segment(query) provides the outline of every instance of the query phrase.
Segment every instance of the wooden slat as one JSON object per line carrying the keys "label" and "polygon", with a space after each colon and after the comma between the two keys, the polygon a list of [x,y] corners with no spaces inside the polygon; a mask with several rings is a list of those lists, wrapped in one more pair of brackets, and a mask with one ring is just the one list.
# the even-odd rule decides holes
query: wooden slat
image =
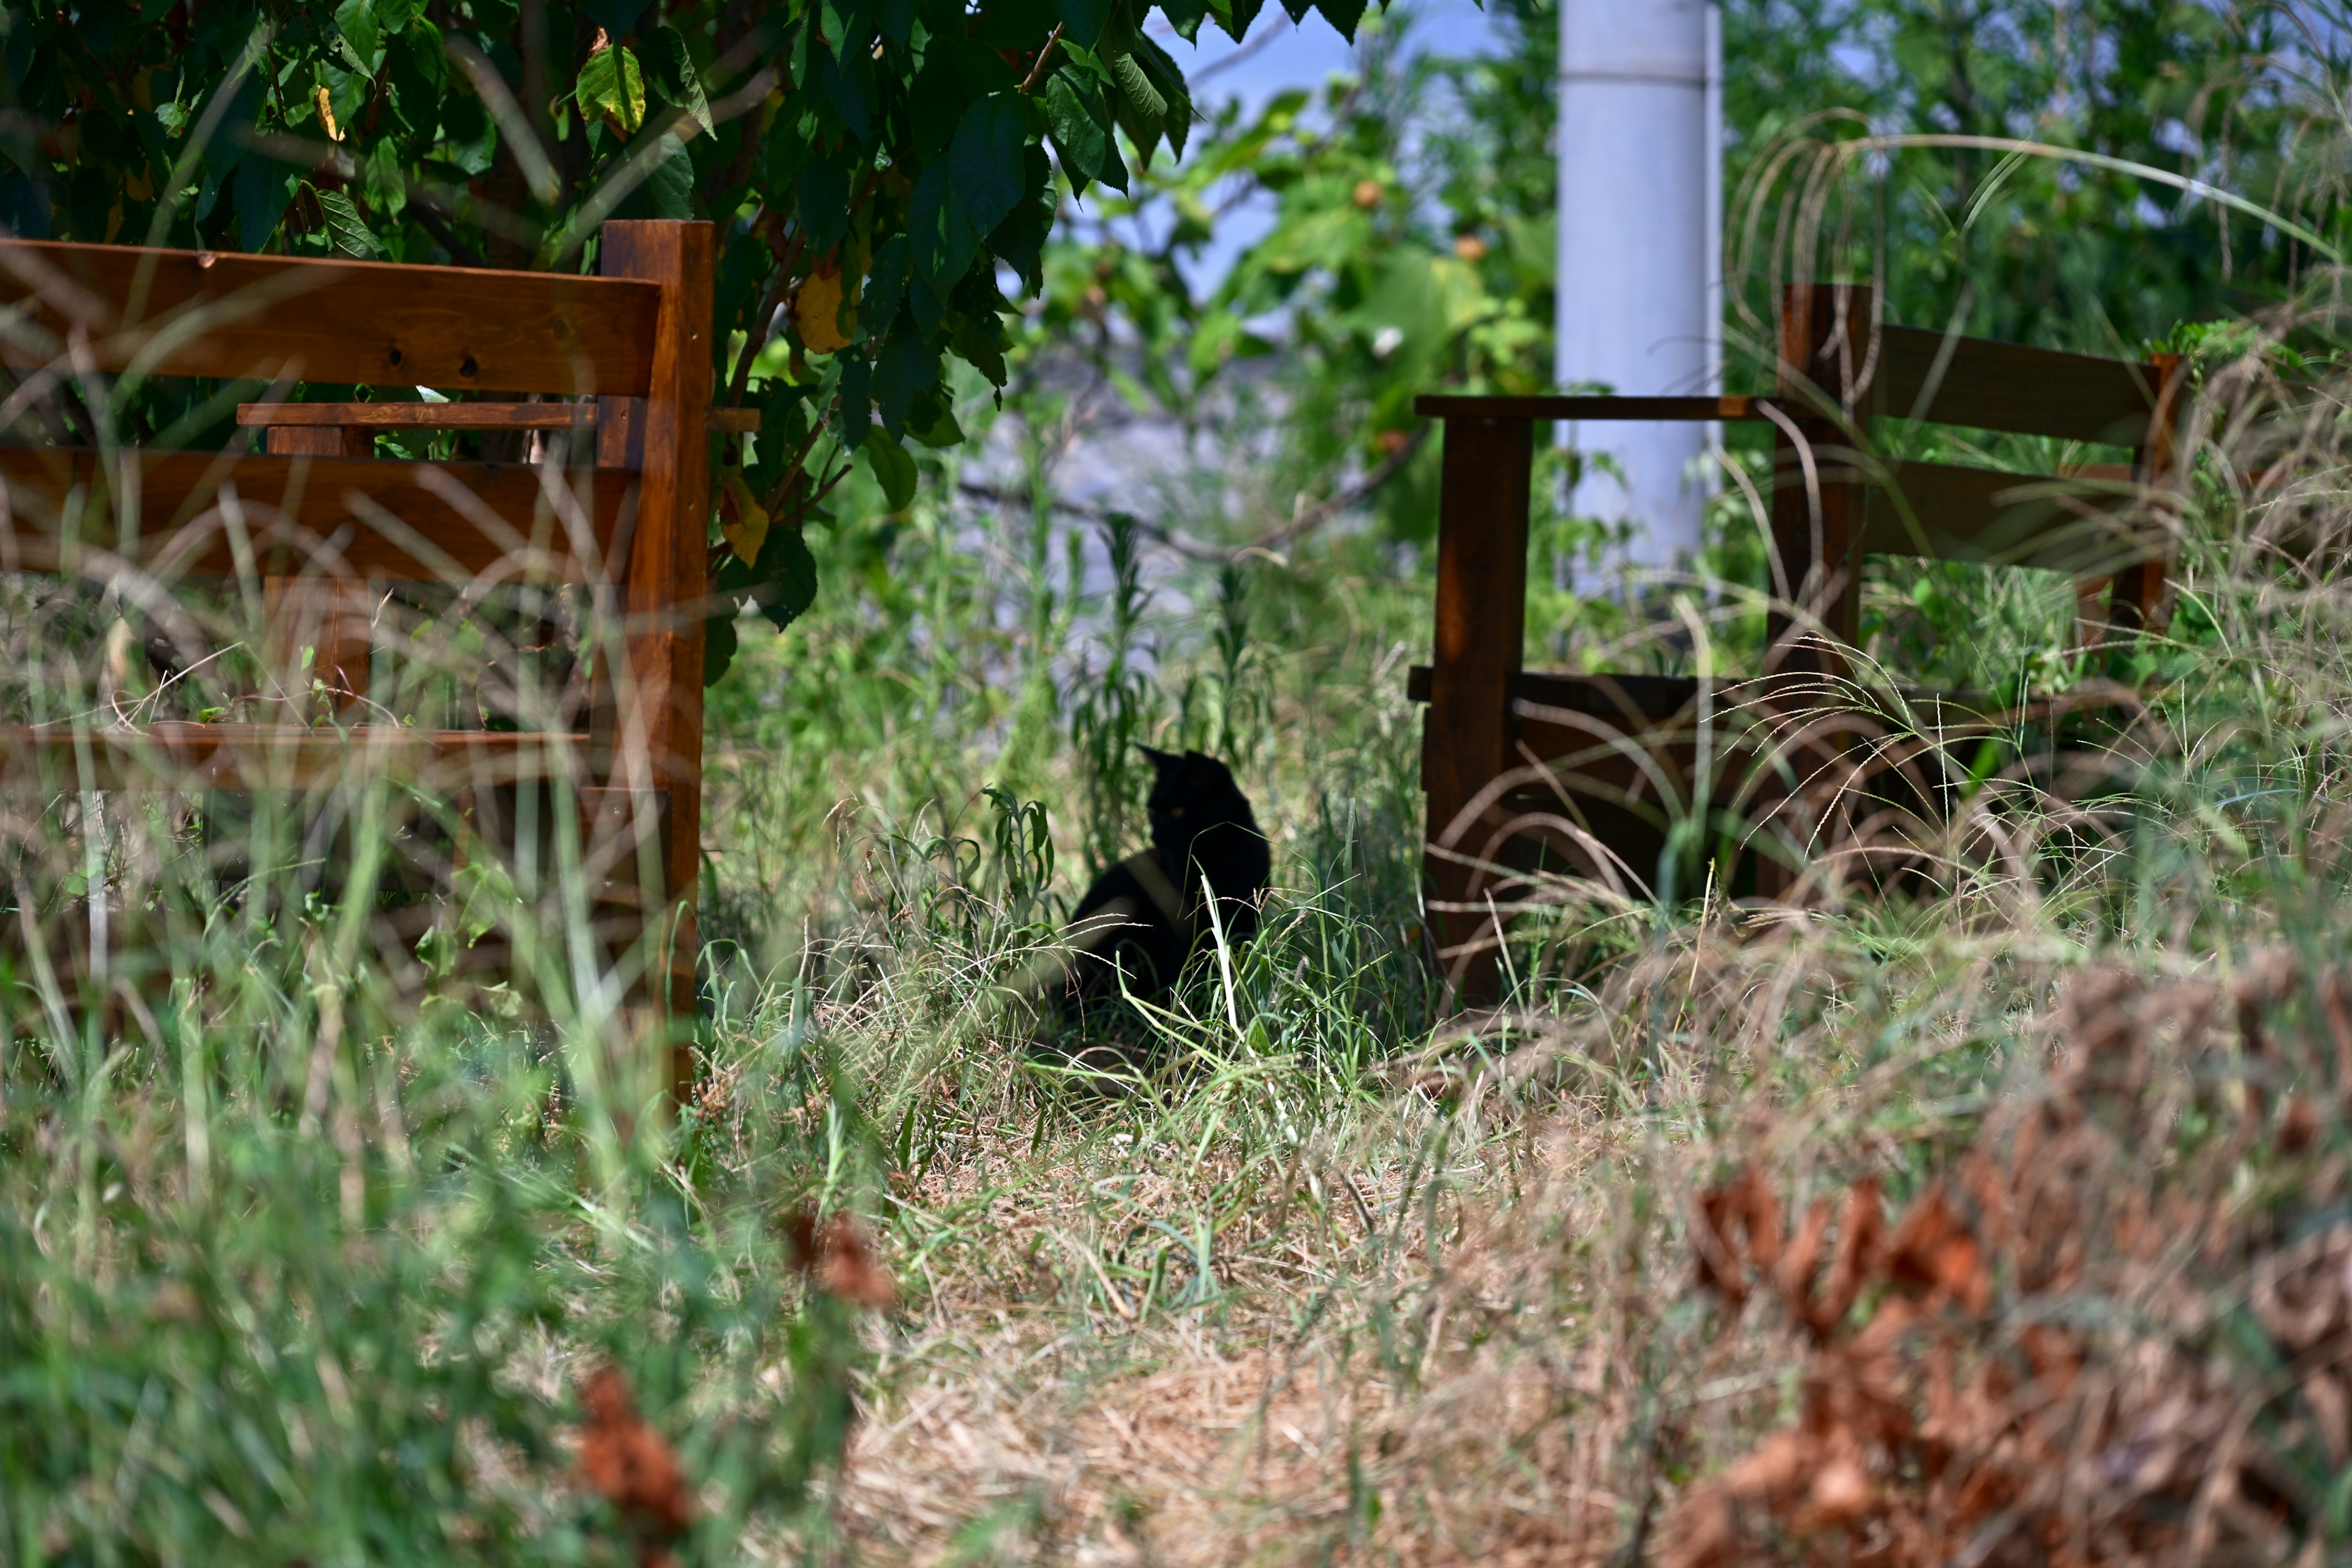
{"label": "wooden slat", "polygon": [[[241,569],[218,496],[224,484],[233,485],[254,546],[249,567],[266,577],[310,570],[354,578],[463,581],[484,574],[583,582],[590,575],[559,518],[535,523],[544,507],[539,473],[527,465],[145,451],[136,454],[140,528],[130,554],[136,564],[161,576],[231,575]],[[106,499],[121,471],[86,449],[0,447],[0,480],[7,485],[10,517],[0,531],[0,570],[79,571],[93,551],[116,551],[121,543],[116,510]],[[599,468],[583,499],[600,561],[614,544],[635,474]],[[72,546],[61,537],[64,509],[76,497],[88,512]],[[446,497],[468,493],[490,518],[512,530],[505,536]],[[350,498],[364,497],[387,516],[363,517]]]}
{"label": "wooden slat", "polygon": [[163,722],[134,729],[84,727],[64,724],[0,726],[0,778],[14,785],[121,789],[308,789],[387,775],[427,786],[457,787],[566,774],[584,754],[588,738],[469,731],[424,731],[390,726],[310,730],[268,725]]}
{"label": "wooden slat", "polygon": [[2129,488],[1916,461],[1894,465],[1888,479],[1904,503],[1874,486],[1868,499],[1860,547],[1863,552],[2104,574],[2147,558],[2156,544],[2116,515],[2137,499]]}
{"label": "wooden slat", "polygon": [[[1954,338],[1921,328],[1881,327],[1873,390],[1875,413],[2006,432],[2139,447],[2147,441],[2163,374],[2154,365],[1978,339]],[[1936,366],[1949,349],[1939,374]]]}
{"label": "wooden slat", "polygon": [[589,395],[641,393],[649,383],[658,289],[625,279],[0,239],[0,308],[18,312],[0,327],[0,362],[22,369],[56,363],[69,328],[85,331],[97,369],[114,374],[137,366],[149,374]]}
{"label": "wooden slat", "polygon": [[[1872,293],[1866,286],[1792,283],[1783,288],[1777,374],[1783,405],[1801,410],[1794,428],[1776,431],[1771,520],[1776,575],[1767,585],[1776,601],[1768,616],[1768,672],[1835,675],[1844,668],[1840,647],[1859,638],[1859,558],[1853,544],[1864,497],[1836,453],[1851,447],[1850,436],[1804,395],[1809,387],[1834,407],[1843,407],[1866,363],[1867,346],[1861,336],[1872,317]],[[1826,639],[1780,607],[1782,594],[1828,631]],[[1868,413],[1857,409],[1865,437]]]}
{"label": "wooden slat", "polygon": [[[521,429],[593,430],[597,425],[597,403],[421,402],[326,403],[240,403],[236,424],[248,427],[344,427],[361,429]],[[758,408],[714,407],[708,412],[708,428],[724,434],[753,434],[759,429],[761,416]]]}
{"label": "wooden slat", "polygon": [[[1443,446],[1431,705],[1425,717],[1423,775],[1428,804],[1427,841],[1477,854],[1487,834],[1477,822],[1463,832],[1457,820],[1492,780],[1511,764],[1507,681],[1522,664],[1533,435],[1529,419],[1473,416],[1448,420]],[[1475,911],[1483,874],[1433,851],[1424,860],[1433,929],[1441,950],[1458,950],[1485,937],[1489,921]],[[1448,995],[1454,1006],[1488,1005],[1499,996],[1498,952],[1491,946],[1449,958]]]}
{"label": "wooden slat", "polygon": [[[1556,672],[1519,670],[1509,675],[1504,686],[1511,702],[1530,701],[1599,714],[1634,716],[1661,719],[1674,716],[1695,702],[1699,683],[1693,678],[1630,674],[1572,675]],[[1408,668],[1406,693],[1409,701],[1430,701],[1433,670],[1427,665]]]}
{"label": "wooden slat", "polygon": [[[375,585],[363,581],[298,576],[264,578],[265,657],[288,690],[302,689],[300,662],[304,647],[311,649],[310,677],[326,685],[339,711],[350,713],[364,701],[370,686],[373,648],[372,616]],[[345,426],[270,428],[266,434],[267,451],[278,457],[371,457],[373,442],[365,431]]]}
{"label": "wooden slat", "polygon": [[[601,233],[600,261],[607,274],[646,279],[659,286],[662,302],[647,395],[624,412],[615,399],[611,427],[600,430],[600,458],[626,451],[642,476],[625,582],[625,606],[633,629],[628,651],[632,693],[617,715],[617,776],[600,782],[633,790],[671,792],[671,829],[661,891],[675,910],[670,972],[657,999],[672,1012],[690,1016],[695,1006],[698,897],[703,867],[699,826],[702,768],[704,621],[678,610],[706,599],[710,479],[706,429],[714,388],[711,349],[715,231],[708,222],[609,222]],[[683,1096],[692,1084],[691,1044],[673,1043],[672,1086]]]}
{"label": "wooden slat", "polygon": [[1534,420],[1692,422],[1696,421],[1763,421],[1766,417],[1759,405],[1768,400],[1748,396],[1626,396],[1536,395],[1527,396],[1429,395],[1415,398],[1414,410],[1418,416],[1434,418],[1475,417]]}

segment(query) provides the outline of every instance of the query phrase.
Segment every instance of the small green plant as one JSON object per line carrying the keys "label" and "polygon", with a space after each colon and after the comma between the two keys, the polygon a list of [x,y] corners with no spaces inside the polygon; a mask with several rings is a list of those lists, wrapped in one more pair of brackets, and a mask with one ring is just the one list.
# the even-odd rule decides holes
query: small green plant
{"label": "small green plant", "polygon": [[[1113,512],[1102,528],[1110,575],[1100,671],[1083,662],[1075,677],[1069,720],[1072,743],[1084,769],[1086,854],[1096,869],[1111,864],[1125,856],[1150,772],[1135,747],[1151,739],[1158,701],[1149,666],[1151,651],[1138,636],[1143,613],[1151,595],[1141,584],[1140,525],[1130,513]],[[1069,536],[1074,587],[1082,570],[1081,533]]]}

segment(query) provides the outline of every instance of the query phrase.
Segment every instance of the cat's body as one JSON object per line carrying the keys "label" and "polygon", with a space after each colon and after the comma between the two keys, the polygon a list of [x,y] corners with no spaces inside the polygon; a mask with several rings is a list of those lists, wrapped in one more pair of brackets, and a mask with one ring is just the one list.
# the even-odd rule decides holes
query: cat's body
{"label": "cat's body", "polygon": [[1230,945],[1252,937],[1271,869],[1270,847],[1226,764],[1198,752],[1176,754],[1143,749],[1158,773],[1148,804],[1153,845],[1098,876],[1073,912],[1068,937],[1074,951],[1065,985],[1066,1008],[1085,1018],[1129,995],[1155,998],[1172,987],[1191,956],[1213,942],[1219,927]]}

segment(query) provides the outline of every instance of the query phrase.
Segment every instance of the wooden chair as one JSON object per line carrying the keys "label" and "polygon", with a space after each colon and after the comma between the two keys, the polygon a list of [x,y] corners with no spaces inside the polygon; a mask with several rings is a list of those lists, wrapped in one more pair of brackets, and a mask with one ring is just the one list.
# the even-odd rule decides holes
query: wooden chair
{"label": "wooden chair", "polygon": [[[448,794],[563,782],[580,805],[586,859],[625,947],[648,928],[667,935],[638,993],[658,1010],[693,1008],[702,735],[702,645],[710,482],[708,431],[745,428],[745,410],[712,410],[712,229],[700,222],[611,222],[602,229],[598,277],[0,240],[0,354],[24,384],[47,376],[179,375],[268,384],[435,388],[461,401],[240,405],[239,423],[265,429],[267,451],[87,450],[48,445],[0,447],[0,569],[80,574],[152,607],[193,577],[257,583],[281,679],[307,688],[300,651],[340,710],[328,725],[65,721],[0,728],[0,777],[11,790],[302,790],[376,772]],[[456,584],[475,595],[499,584],[575,584],[619,633],[598,658],[584,732],[533,733],[392,724],[369,700],[369,671],[386,639],[373,613],[392,581]],[[573,431],[581,438],[569,470],[525,462],[415,462],[373,458],[375,434],[385,429]],[[682,1046],[671,1062],[675,1079],[691,1064]]]}
{"label": "wooden chair", "polygon": [[[2140,363],[1965,338],[1877,321],[1867,288],[1816,283],[1783,291],[1775,391],[1771,397],[1422,396],[1416,412],[1444,422],[1433,663],[1409,672],[1409,695],[1427,702],[1423,773],[1428,805],[1427,894],[1433,936],[1458,1005],[1491,1003],[1498,992],[1500,923],[1532,846],[1548,844],[1556,861],[1629,885],[1650,878],[1678,821],[1745,840],[1739,874],[1765,897],[1787,897],[1803,879],[1790,859],[1759,853],[1759,830],[1776,823],[1801,853],[1819,853],[1822,825],[1866,773],[1881,778],[1914,761],[1876,743],[1887,731],[1857,707],[1849,655],[1859,637],[1863,557],[1883,554],[2069,572],[2085,604],[2104,587],[2105,633],[2127,639],[2156,616],[2164,584],[2164,540],[2142,517],[2139,498],[2168,473],[2181,367],[2172,355]],[[1535,673],[1522,669],[1532,459],[1538,421],[1763,421],[1775,426],[1768,657],[1762,676],[1704,689],[1696,679]],[[2131,447],[2130,467],[2045,477],[1874,457],[1871,425],[1884,416]],[[1981,721],[1951,694],[1910,693],[1909,707],[1938,725]],[[1930,810],[1940,785],[1930,778],[1897,794]]]}

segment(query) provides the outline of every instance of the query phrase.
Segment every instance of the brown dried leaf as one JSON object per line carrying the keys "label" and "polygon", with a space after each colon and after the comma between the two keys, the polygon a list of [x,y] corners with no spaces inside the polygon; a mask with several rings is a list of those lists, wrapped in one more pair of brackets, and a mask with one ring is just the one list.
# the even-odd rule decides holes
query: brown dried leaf
{"label": "brown dried leaf", "polygon": [[897,1303],[896,1285],[853,1220],[843,1215],[820,1222],[805,1208],[788,1213],[781,1222],[793,1267],[832,1296],[876,1310],[887,1310]]}
{"label": "brown dried leaf", "polygon": [[625,1374],[608,1363],[592,1372],[580,1384],[580,1397],[591,1418],[580,1449],[580,1466],[591,1488],[611,1503],[634,1528],[647,1531],[660,1539],[674,1539],[688,1528],[695,1514],[693,1495],[668,1444],[638,1414]]}
{"label": "brown dried leaf", "polygon": [[2316,1142],[2319,1126],[2317,1107],[2307,1096],[2289,1096],[2276,1133],[2275,1147],[2280,1155],[2292,1157],[2308,1152]]}
{"label": "brown dried leaf", "polygon": [[1748,1297],[1750,1267],[1768,1273],[1780,1258],[1781,1221],[1778,1199],[1763,1173],[1751,1165],[1731,1181],[1703,1192],[1693,1232],[1699,1285],[1715,1287],[1736,1310]]}
{"label": "brown dried leaf", "polygon": [[1739,1536],[1732,1496],[1725,1484],[1715,1482],[1702,1485],[1685,1496],[1665,1521],[1659,1559],[1660,1568],[1730,1568],[1748,1558]]}
{"label": "brown dried leaf", "polygon": [[1731,1496],[1776,1505],[1792,1500],[1804,1479],[1816,1469],[1820,1461],[1820,1441],[1807,1433],[1791,1429],[1775,1433],[1724,1474],[1723,1484]]}
{"label": "brown dried leaf", "polygon": [[1887,1247],[1887,1272],[1891,1283],[1955,1301],[1972,1313],[1982,1314],[1990,1305],[1993,1281],[1982,1247],[1958,1211],[1946,1199],[1940,1184],[1923,1193],[1899,1224]]}
{"label": "brown dried leaf", "polygon": [[895,1284],[853,1222],[840,1216],[827,1226],[819,1242],[824,1258],[817,1277],[824,1289],[840,1299],[875,1310],[887,1310],[897,1303]]}
{"label": "brown dried leaf", "polygon": [[1816,1470],[1802,1508],[1792,1521],[1800,1531],[1851,1527],[1873,1512],[1879,1504],[1878,1489],[1859,1460],[1848,1453],[1832,1458]]}
{"label": "brown dried leaf", "polygon": [[1806,1314],[1806,1321],[1818,1336],[1826,1337],[1845,1319],[1877,1264],[1885,1220],[1877,1179],[1867,1176],[1850,1186],[1842,1214],[1836,1251],[1822,1292]]}
{"label": "brown dried leaf", "polygon": [[1813,1279],[1819,1265],[1833,1211],[1828,1198],[1817,1198],[1808,1207],[1806,1215],[1783,1252],[1775,1277],[1793,1319],[1802,1323],[1811,1321]]}

